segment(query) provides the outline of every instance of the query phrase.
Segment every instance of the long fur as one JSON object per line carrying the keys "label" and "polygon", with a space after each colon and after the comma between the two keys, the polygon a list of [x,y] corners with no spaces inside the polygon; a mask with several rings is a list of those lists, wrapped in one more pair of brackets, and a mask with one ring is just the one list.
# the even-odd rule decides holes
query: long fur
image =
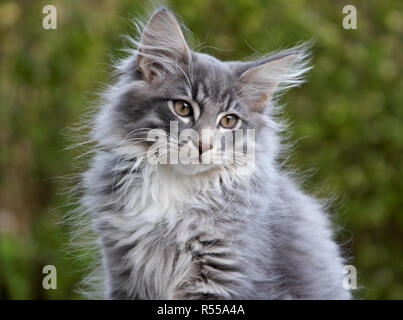
{"label": "long fur", "polygon": [[[105,92],[91,124],[90,140],[94,142],[93,156],[79,186],[82,193],[81,206],[77,213],[81,225],[87,220],[96,236],[102,258],[101,271],[96,271],[103,279],[104,289],[97,289],[98,296],[111,299],[349,299],[351,294],[343,288],[342,258],[339,249],[334,241],[332,229],[325,209],[319,201],[304,193],[279,161],[282,145],[281,132],[286,128],[277,119],[279,94],[286,89],[300,85],[303,81],[303,74],[309,70],[307,47],[302,45],[249,62],[221,62],[213,57],[191,51],[187,46],[174,16],[164,8],[155,13],[148,24],[139,28],[140,39],[131,41],[137,48],[127,50],[129,56],[115,65],[116,80]],[[210,170],[184,174],[175,166],[148,163],[144,137],[151,127],[163,126],[165,117],[174,117],[168,111],[152,103],[153,95],[171,94],[180,85],[187,87],[188,94],[197,91],[193,99],[204,107],[202,120],[210,114],[212,120],[215,106],[222,102],[220,88],[229,89],[229,108],[244,105],[245,123],[256,130],[256,165],[253,174],[244,175],[240,166],[216,166]],[[252,110],[250,104],[268,96],[261,110]],[[283,57],[292,57],[286,66],[278,63]],[[239,81],[243,76],[247,85]]]}

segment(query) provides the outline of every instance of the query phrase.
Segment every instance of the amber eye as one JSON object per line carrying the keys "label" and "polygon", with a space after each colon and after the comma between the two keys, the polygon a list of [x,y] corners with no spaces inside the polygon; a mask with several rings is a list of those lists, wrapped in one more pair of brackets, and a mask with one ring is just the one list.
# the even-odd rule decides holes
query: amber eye
{"label": "amber eye", "polygon": [[222,117],[220,121],[220,125],[224,128],[228,128],[229,129],[234,128],[237,123],[239,119],[236,115],[232,114],[230,114]]}
{"label": "amber eye", "polygon": [[174,108],[176,112],[179,116],[186,117],[191,116],[192,112],[192,108],[188,102],[181,100],[177,100],[173,102],[174,104]]}

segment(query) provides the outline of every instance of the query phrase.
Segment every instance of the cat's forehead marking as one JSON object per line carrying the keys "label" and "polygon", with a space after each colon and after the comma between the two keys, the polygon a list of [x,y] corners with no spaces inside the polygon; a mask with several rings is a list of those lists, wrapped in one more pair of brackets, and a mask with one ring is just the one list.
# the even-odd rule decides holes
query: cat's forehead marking
{"label": "cat's forehead marking", "polygon": [[200,105],[197,103],[198,102],[193,100],[192,103],[193,111],[195,120],[198,120],[201,114],[201,112]]}
{"label": "cat's forehead marking", "polygon": [[231,97],[229,93],[225,94],[223,103],[225,107],[224,107],[226,111],[230,106],[231,104],[230,102],[229,104],[230,100]]}
{"label": "cat's forehead marking", "polygon": [[211,89],[207,84],[206,81],[202,81],[204,82],[199,82],[197,86],[197,92],[195,100],[200,104],[202,109],[201,112],[207,113],[206,112],[208,111],[212,111],[217,108],[220,104],[217,98],[213,93]]}
{"label": "cat's forehead marking", "polygon": [[185,92],[186,91],[187,96],[192,97],[192,94],[191,87],[187,86],[185,87],[184,88]]}
{"label": "cat's forehead marking", "polygon": [[202,102],[205,96],[205,93],[203,85],[200,81],[197,86],[197,89],[196,100]]}
{"label": "cat's forehead marking", "polygon": [[220,86],[215,83],[210,83],[206,78],[206,81],[202,81],[198,82],[195,86],[197,88],[193,97],[194,100],[202,105],[210,106],[213,105],[222,108],[227,109],[231,103],[232,97],[231,92],[224,85]]}

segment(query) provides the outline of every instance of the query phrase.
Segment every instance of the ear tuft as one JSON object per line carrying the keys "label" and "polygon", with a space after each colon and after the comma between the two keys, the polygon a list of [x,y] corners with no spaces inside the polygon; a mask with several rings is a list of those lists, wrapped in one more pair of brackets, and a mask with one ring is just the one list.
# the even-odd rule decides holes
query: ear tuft
{"label": "ear tuft", "polygon": [[293,49],[284,51],[260,60],[251,62],[243,63],[239,68],[240,74],[238,82],[238,87],[241,97],[247,104],[251,112],[261,112],[277,92],[292,87],[297,86],[303,82],[303,74],[312,68],[308,66],[307,51],[300,47]]}
{"label": "ear tuft", "polygon": [[182,66],[189,64],[191,55],[178,22],[172,13],[165,7],[154,12],[145,28],[144,28],[138,48],[137,65],[138,70],[143,73],[147,81],[152,81],[155,77],[167,72],[173,72],[178,65]]}

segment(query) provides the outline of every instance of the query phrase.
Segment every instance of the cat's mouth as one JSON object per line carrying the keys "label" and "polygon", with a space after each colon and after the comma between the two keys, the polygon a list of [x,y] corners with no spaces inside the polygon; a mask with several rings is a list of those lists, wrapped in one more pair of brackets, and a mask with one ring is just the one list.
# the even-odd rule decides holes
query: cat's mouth
{"label": "cat's mouth", "polygon": [[209,149],[198,148],[191,140],[183,144],[173,143],[163,139],[151,141],[141,141],[144,143],[137,143],[133,146],[147,163],[151,165],[170,167],[175,173],[185,175],[212,174],[234,169],[240,169],[237,171],[245,171],[244,167],[250,162],[254,162],[254,157],[249,157],[255,153],[248,154],[245,150],[232,148],[227,149],[213,144]]}

